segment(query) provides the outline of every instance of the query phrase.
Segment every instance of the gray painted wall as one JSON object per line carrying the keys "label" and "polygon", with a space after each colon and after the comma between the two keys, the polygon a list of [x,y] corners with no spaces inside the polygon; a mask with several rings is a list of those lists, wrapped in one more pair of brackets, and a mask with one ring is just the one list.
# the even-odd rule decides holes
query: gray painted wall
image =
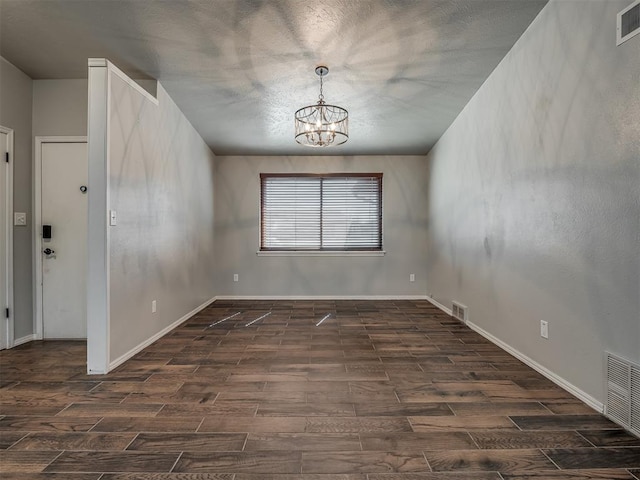
{"label": "gray painted wall", "polygon": [[87,79],[63,79],[61,80],[33,80],[33,136],[87,136]]}
{"label": "gray painted wall", "polygon": [[14,337],[18,340],[33,333],[32,250],[32,90],[32,81],[28,76],[0,56],[0,125],[14,130],[14,186],[13,193],[14,211],[27,213],[27,226],[13,227],[14,293]]}
{"label": "gray painted wall", "polygon": [[[215,159],[215,245],[218,296],[357,296],[424,295],[426,287],[425,263],[426,249],[427,209],[419,207],[426,204],[428,183],[424,156],[318,157],[277,156],[269,157],[222,156]],[[383,237],[386,256],[258,256],[259,243],[260,173],[271,173],[383,172]],[[414,283],[409,282],[409,273],[417,275]],[[238,273],[240,282],[233,282],[233,273]]]}
{"label": "gray painted wall", "polygon": [[[157,87],[158,105],[149,100],[115,73],[111,72],[111,88],[109,95],[111,114],[109,128],[109,208],[117,211],[117,226],[110,227],[110,347],[109,358],[113,362],[215,296],[214,280],[213,195],[213,154],[162,87]],[[157,300],[157,313],[151,314],[151,300]]]}
{"label": "gray painted wall", "polygon": [[[430,223],[427,262],[428,292],[447,307],[453,299],[468,305],[471,321],[603,403],[603,357],[606,350],[640,363],[640,55],[640,36],[619,47],[615,47],[615,14],[630,2],[626,0],[603,2],[550,2],[458,117],[428,156],[430,171],[429,219]],[[540,338],[540,319],[549,321],[550,339]]]}
{"label": "gray painted wall", "polygon": [[32,334],[34,330],[33,319],[33,288],[32,245],[33,211],[32,207],[33,189],[32,169],[34,136],[69,135],[86,135],[87,99],[87,80],[33,80],[10,63],[0,56],[0,125],[14,129],[15,156],[14,161],[14,211],[27,212],[28,225],[14,227],[14,319],[16,340]]}

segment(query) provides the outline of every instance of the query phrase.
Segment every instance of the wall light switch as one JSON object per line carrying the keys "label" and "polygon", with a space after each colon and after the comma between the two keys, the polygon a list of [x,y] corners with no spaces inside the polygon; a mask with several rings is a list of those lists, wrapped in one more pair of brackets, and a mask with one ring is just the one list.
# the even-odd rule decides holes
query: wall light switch
{"label": "wall light switch", "polygon": [[24,212],[14,212],[14,225],[17,226],[26,226],[27,222],[27,214]]}
{"label": "wall light switch", "polygon": [[156,313],[157,309],[156,299],[151,302],[151,311],[152,313]]}
{"label": "wall light switch", "polygon": [[410,277],[410,282],[415,282],[415,274],[411,273],[409,277]]}
{"label": "wall light switch", "polygon": [[549,339],[548,323],[547,321],[541,320],[540,323],[540,334],[542,338]]}
{"label": "wall light switch", "polygon": [[239,280],[239,276],[237,273],[233,275],[233,280],[234,282],[238,282]]}
{"label": "wall light switch", "polygon": [[117,224],[117,212],[114,210],[110,210],[110,214],[109,221],[110,226],[116,226]]}

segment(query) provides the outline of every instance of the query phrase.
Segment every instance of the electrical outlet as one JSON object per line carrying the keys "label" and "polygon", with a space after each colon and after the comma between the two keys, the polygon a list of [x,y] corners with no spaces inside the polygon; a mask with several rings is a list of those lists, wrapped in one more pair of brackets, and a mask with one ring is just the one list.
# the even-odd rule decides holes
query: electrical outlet
{"label": "electrical outlet", "polygon": [[415,282],[415,274],[411,273],[409,276],[409,281],[411,282]]}
{"label": "electrical outlet", "polygon": [[541,320],[540,323],[540,334],[542,338],[549,339],[548,323],[547,321]]}
{"label": "electrical outlet", "polygon": [[152,313],[156,313],[157,309],[156,299],[151,302],[151,311]]}
{"label": "electrical outlet", "polygon": [[234,282],[238,282],[239,280],[239,276],[237,273],[233,275],[233,280]]}

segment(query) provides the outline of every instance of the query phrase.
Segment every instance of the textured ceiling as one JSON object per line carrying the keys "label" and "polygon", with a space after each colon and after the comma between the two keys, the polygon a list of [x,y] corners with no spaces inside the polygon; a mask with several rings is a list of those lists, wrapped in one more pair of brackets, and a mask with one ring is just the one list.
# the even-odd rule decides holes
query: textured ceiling
{"label": "textured ceiling", "polygon": [[[88,57],[106,57],[134,78],[153,78],[159,80],[216,154],[306,155],[311,154],[425,154],[434,144],[547,2],[545,0],[67,0],[0,0],[0,54],[34,79],[86,78]],[[313,68],[320,63],[329,66],[330,73],[325,80],[325,99],[350,110],[350,140],[340,147],[316,149],[300,146],[293,140],[293,114],[296,109],[317,101],[319,84]]]}

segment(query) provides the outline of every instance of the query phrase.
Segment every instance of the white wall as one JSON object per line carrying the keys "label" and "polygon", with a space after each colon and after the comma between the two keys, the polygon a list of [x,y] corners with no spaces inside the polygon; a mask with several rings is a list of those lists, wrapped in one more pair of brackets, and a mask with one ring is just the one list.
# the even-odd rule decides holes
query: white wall
{"label": "white wall", "polygon": [[[427,210],[418,206],[426,204],[428,182],[424,156],[321,157],[255,156],[220,156],[215,159],[215,221],[216,271],[218,275],[217,296],[306,296],[424,296],[426,285],[425,271]],[[384,256],[258,256],[260,213],[260,173],[286,173],[291,172],[319,173],[336,172],[383,172],[383,226]],[[409,282],[409,273],[414,273],[417,279],[413,284]],[[233,273],[238,273],[240,282],[233,282]]]}
{"label": "white wall", "polygon": [[14,130],[14,172],[13,203],[14,211],[27,213],[27,225],[13,227],[14,292],[14,336],[17,341],[33,334],[32,259],[32,79],[0,56],[0,125]]}
{"label": "white wall", "polygon": [[[446,306],[456,299],[469,306],[471,321],[597,400],[603,402],[603,357],[606,350],[640,363],[640,36],[619,47],[615,47],[615,16],[629,1],[573,2],[551,0],[429,154],[430,172],[428,274],[428,292]],[[540,338],[540,319],[549,321],[550,339]]]}
{"label": "white wall", "polygon": [[[117,211],[117,225],[108,227],[109,244],[107,254],[109,273],[108,362],[112,364],[122,360],[150,339],[214,297],[213,198],[213,154],[162,87],[158,85],[156,102],[111,65],[108,72],[107,105],[110,113],[107,120],[108,184],[108,209]],[[90,110],[90,162],[94,162],[91,142],[98,139],[91,124],[94,120]],[[151,313],[151,300],[157,300],[157,313]]]}

